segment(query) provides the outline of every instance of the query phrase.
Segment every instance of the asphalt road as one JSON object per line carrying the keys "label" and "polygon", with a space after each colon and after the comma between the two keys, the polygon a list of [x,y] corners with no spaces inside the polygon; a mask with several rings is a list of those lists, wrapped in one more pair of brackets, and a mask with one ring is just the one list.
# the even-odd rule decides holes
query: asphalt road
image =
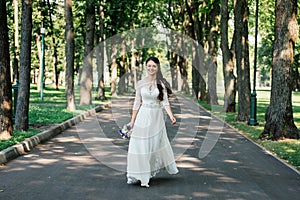
{"label": "asphalt road", "polygon": [[66,200],[89,199],[102,200],[121,199],[228,199],[279,200],[283,199],[291,200],[300,199],[300,174],[295,170],[250,141],[239,133],[192,102],[178,95],[172,101],[173,111],[177,117],[178,125],[172,127],[168,118],[166,118],[167,129],[180,172],[176,175],[169,175],[163,170],[150,181],[150,188],[143,188],[138,185],[126,185],[126,153],[129,141],[120,138],[116,131],[124,124],[129,121],[132,99],[126,98],[117,98],[113,100],[110,108],[102,111],[80,123],[66,130],[54,138],[36,147],[26,155],[17,158],[0,167],[0,200],[34,199],[45,200],[62,199]]}

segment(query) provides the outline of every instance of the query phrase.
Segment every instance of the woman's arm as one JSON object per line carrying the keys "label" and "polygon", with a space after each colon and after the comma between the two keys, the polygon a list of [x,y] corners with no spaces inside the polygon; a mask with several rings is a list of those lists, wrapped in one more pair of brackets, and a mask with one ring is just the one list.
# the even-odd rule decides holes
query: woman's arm
{"label": "woman's arm", "polygon": [[130,123],[127,125],[131,125],[129,126],[133,127],[135,121],[138,111],[139,110],[132,110],[132,114]]}
{"label": "woman's arm", "polygon": [[173,114],[172,111],[168,98],[167,90],[166,89],[164,85],[162,86],[164,87],[163,94],[164,92],[162,104],[164,107],[171,121],[171,122],[173,125],[176,124],[176,119]]}
{"label": "woman's arm", "polygon": [[140,89],[141,82],[139,81],[136,88],[137,88],[136,90],[134,103],[132,108],[132,112],[131,121],[127,124],[130,125],[132,127],[133,127],[136,117],[142,101],[141,96],[141,92],[140,94],[141,87]]}
{"label": "woman's arm", "polygon": [[170,105],[165,105],[165,109],[173,125],[176,124],[176,119],[173,114],[171,109]]}

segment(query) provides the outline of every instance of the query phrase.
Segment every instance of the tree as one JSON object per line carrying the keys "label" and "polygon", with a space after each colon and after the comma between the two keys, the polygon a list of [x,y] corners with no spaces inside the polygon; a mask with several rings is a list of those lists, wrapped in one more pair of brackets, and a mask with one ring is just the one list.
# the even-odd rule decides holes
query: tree
{"label": "tree", "polygon": [[93,69],[92,71],[93,63],[93,57],[92,52],[94,45],[93,46],[94,42],[95,20],[95,9],[94,0],[86,0],[86,33],[85,37],[84,54],[84,58],[82,72],[81,78],[80,97],[80,104],[82,105],[87,104],[91,104],[92,102],[92,93],[93,73]]}
{"label": "tree", "polygon": [[292,67],[294,56],[295,43],[298,37],[299,31],[299,26],[297,20],[297,0],[276,0],[275,7],[275,39],[273,47],[272,70],[272,83],[270,104],[266,112],[265,118],[266,122],[263,133],[261,134],[261,138],[268,136],[272,139],[277,140],[283,138],[292,138],[299,139],[299,132],[294,123],[292,105]]}
{"label": "tree", "polygon": [[234,24],[236,37],[235,44],[235,53],[236,57],[237,75],[238,97],[238,114],[236,120],[239,121],[248,121],[250,117],[250,97],[251,93],[250,88],[250,74],[249,57],[248,34],[248,18],[249,14],[248,9],[248,0],[234,0]]}
{"label": "tree", "polygon": [[191,37],[197,41],[199,45],[193,50],[193,62],[194,60],[192,71],[192,87],[193,91],[195,94],[196,99],[205,100],[207,100],[206,84],[205,80],[207,75],[207,67],[204,63],[204,54],[203,50],[204,42],[204,26],[205,12],[200,12],[199,10],[203,11],[202,8],[203,8],[205,4],[204,0],[200,6],[200,1],[188,1],[186,0],[185,3],[187,15],[189,16],[189,24],[191,24],[189,33],[190,37]]}
{"label": "tree", "polygon": [[13,133],[12,109],[12,91],[10,75],[10,65],[9,46],[9,42],[7,22],[6,1],[2,0],[4,1],[0,1],[0,140],[9,139]]}
{"label": "tree", "polygon": [[222,0],[221,20],[220,24],[221,28],[221,44],[222,54],[223,64],[224,86],[225,90],[224,99],[224,104],[223,111],[226,112],[235,112],[235,108],[236,102],[235,100],[236,96],[236,78],[234,74],[234,61],[233,59],[234,55],[234,51],[233,49],[234,45],[234,41],[233,41],[230,49],[229,50],[228,31],[228,23],[229,17],[228,0]]}
{"label": "tree", "polygon": [[67,107],[66,105],[67,110],[73,111],[76,110],[75,104],[74,87],[74,48],[75,44],[74,43],[74,32],[73,21],[72,4],[72,0],[65,0],[65,18],[66,20],[65,33],[66,47],[65,45],[66,65],[66,72],[65,76],[66,88],[66,97]]}
{"label": "tree", "polygon": [[19,77],[18,78],[19,72],[18,74],[19,68],[19,61],[18,57],[19,53],[19,7],[18,0],[13,0],[14,12],[14,50],[13,67],[13,81],[15,84]]}
{"label": "tree", "polygon": [[[56,90],[59,90],[59,79],[58,62],[58,54],[56,38],[54,34],[54,25],[52,17],[53,13],[53,7],[50,2],[50,0],[47,0],[48,11],[50,27],[50,34],[52,38],[51,48],[53,48],[52,62],[53,68],[53,83],[55,83]],[[73,59],[74,61],[74,58]]]}
{"label": "tree", "polygon": [[219,26],[220,4],[220,0],[215,0],[210,5],[211,9],[210,10],[207,14],[207,32],[209,33],[207,37],[208,44],[209,48],[208,53],[209,53],[209,57],[207,61],[208,67],[208,89],[207,102],[210,104],[214,105],[218,105],[218,101],[216,85],[217,79],[216,81],[217,69],[217,62],[218,40],[220,35],[219,32]]}
{"label": "tree", "polygon": [[106,99],[105,94],[104,74],[104,49],[104,20],[105,16],[104,15],[103,0],[99,2],[101,3],[97,9],[97,11],[99,18],[99,25],[97,26],[97,30],[95,30],[95,39],[98,44],[101,42],[102,42],[100,46],[99,44],[96,49],[97,70],[98,76],[98,82],[97,95],[96,99],[104,100]]}
{"label": "tree", "polygon": [[32,0],[22,0],[22,14],[21,21],[22,25],[21,30],[21,37],[20,56],[20,60],[19,89],[16,110],[16,115],[15,128],[18,130],[28,130],[29,114],[29,105],[30,83],[30,79],[31,57],[31,49],[32,27]]}
{"label": "tree", "polygon": [[260,70],[261,78],[261,82],[264,86],[268,86],[270,85],[271,73],[272,59],[272,55],[274,36],[274,28],[273,26],[275,22],[275,15],[274,13],[275,1],[263,0],[259,0],[259,34],[262,40],[260,45],[258,48],[258,54],[257,58],[258,64],[258,69]]}

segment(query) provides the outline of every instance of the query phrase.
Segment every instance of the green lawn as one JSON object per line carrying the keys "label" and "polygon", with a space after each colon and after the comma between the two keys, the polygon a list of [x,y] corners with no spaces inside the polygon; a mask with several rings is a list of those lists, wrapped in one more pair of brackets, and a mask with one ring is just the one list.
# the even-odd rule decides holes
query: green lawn
{"label": "green lawn", "polygon": [[76,107],[76,111],[72,112],[66,110],[65,95],[65,90],[63,89],[57,90],[51,86],[46,85],[43,91],[43,101],[40,97],[40,92],[38,92],[35,85],[31,85],[30,96],[29,119],[29,127],[30,127],[28,131],[14,131],[14,135],[8,140],[0,141],[0,150],[2,150],[20,142],[42,131],[35,127],[52,124],[59,124],[73,117],[78,114],[82,113],[87,110],[91,109],[97,105],[102,101],[99,100],[93,100],[93,105],[89,105],[79,106],[79,89],[75,90]]}
{"label": "green lawn", "polygon": [[[260,134],[263,132],[265,122],[264,119],[265,112],[269,103],[270,91],[261,90],[263,91],[257,91],[257,120],[260,125],[254,126],[250,126],[245,122],[239,122],[235,121],[237,113],[226,113],[226,114],[219,112],[222,108],[223,101],[219,101],[220,106],[213,106],[213,108],[205,102],[198,102],[205,108],[212,111],[216,115],[224,119],[227,123],[236,128],[246,136],[252,140],[256,143],[262,146],[266,149],[292,165],[300,171],[300,140],[282,140],[278,141],[262,140],[259,139]],[[298,128],[300,127],[300,92],[294,92],[292,97],[293,101],[293,114],[295,123]],[[219,98],[222,99],[222,97]]]}

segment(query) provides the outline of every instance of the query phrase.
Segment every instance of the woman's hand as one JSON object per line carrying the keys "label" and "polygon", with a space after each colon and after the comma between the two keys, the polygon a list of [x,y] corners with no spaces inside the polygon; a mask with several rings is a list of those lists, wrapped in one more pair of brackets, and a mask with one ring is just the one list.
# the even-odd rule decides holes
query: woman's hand
{"label": "woman's hand", "polygon": [[132,122],[130,122],[126,125],[129,126],[132,128],[133,128],[134,123]]}
{"label": "woman's hand", "polygon": [[176,119],[173,114],[171,110],[171,109],[170,105],[166,105],[165,108],[166,111],[171,121],[172,125],[175,125],[176,123]]}
{"label": "woman's hand", "polygon": [[173,116],[170,117],[170,118],[172,125],[175,125],[176,123],[176,118]]}

